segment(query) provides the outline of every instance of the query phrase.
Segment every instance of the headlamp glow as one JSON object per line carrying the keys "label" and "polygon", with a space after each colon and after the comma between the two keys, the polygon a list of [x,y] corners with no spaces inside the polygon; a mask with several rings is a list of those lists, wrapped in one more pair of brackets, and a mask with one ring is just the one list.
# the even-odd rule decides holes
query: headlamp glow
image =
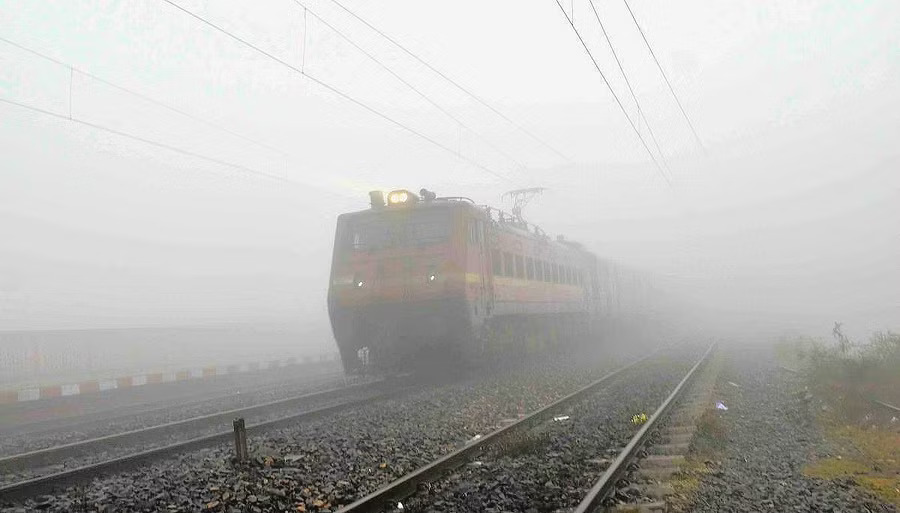
{"label": "headlamp glow", "polygon": [[392,191],[388,196],[388,203],[391,205],[401,204],[405,203],[418,201],[418,197],[408,191],[404,190],[398,190],[396,191]]}

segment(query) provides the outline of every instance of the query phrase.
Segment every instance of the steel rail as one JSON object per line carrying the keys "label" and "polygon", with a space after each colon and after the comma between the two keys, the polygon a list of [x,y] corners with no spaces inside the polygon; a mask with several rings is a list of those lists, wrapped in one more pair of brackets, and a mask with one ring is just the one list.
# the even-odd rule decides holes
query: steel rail
{"label": "steel rail", "polygon": [[692,381],[697,371],[708,360],[717,345],[713,343],[678,384],[642,427],[629,442],[590,490],[575,510],[575,513],[590,513],[601,507],[603,503],[615,490],[617,481],[623,478],[632,462],[636,459],[654,429],[669,412],[673,405]]}
{"label": "steel rail", "polygon": [[54,464],[62,459],[92,453],[101,447],[106,448],[112,446],[133,446],[137,443],[180,431],[224,423],[236,417],[250,416],[281,407],[287,408],[298,405],[310,400],[327,399],[369,387],[372,383],[365,383],[313,392],[249,406],[222,411],[137,429],[74,442],[0,458],[0,471],[15,471]]}
{"label": "steel rail", "polygon": [[[79,467],[6,485],[0,487],[0,500],[14,501],[45,494],[62,487],[85,483],[103,474],[131,469],[141,463],[199,448],[212,446],[232,440],[233,431],[229,430],[201,436]],[[363,398],[346,401],[257,423],[247,427],[247,431],[259,431],[315,419],[366,404],[389,398],[413,388],[408,385],[395,386]],[[261,405],[219,413],[126,433],[132,444],[146,437],[147,433],[152,432],[157,436],[162,432],[161,428],[168,430],[173,428],[182,429],[191,422],[201,418],[208,425],[232,420],[236,415],[246,415],[248,410],[255,412],[263,411],[267,408],[290,405],[289,401],[275,401]],[[340,393],[372,386],[372,382],[290,398],[295,402],[304,398],[340,395]],[[112,435],[89,441],[92,447],[104,447],[103,443],[122,435]],[[379,381],[378,386],[391,382]]]}
{"label": "steel rail", "polygon": [[386,509],[391,510],[394,504],[416,493],[419,485],[438,479],[451,470],[460,466],[512,434],[530,429],[549,420],[558,412],[596,392],[626,371],[649,359],[658,353],[658,349],[648,354],[610,372],[598,379],[574,392],[506,426],[500,428],[390,483],[370,494],[338,510],[338,513],[380,512]]}
{"label": "steel rail", "polygon": [[154,400],[123,407],[83,413],[69,417],[40,419],[4,426],[4,430],[0,435],[0,441],[13,437],[25,435],[30,436],[76,429],[95,424],[106,423],[137,416],[157,414],[171,409],[197,407],[207,403],[271,391],[292,386],[302,386],[309,387],[321,385],[331,381],[337,381],[346,374],[342,371],[335,371],[312,376],[308,379],[297,381],[276,381],[248,388],[244,385],[232,385],[225,392],[220,389],[161,400]]}
{"label": "steel rail", "polygon": [[875,399],[870,399],[872,402],[885,408],[893,411],[896,412],[900,413],[900,407],[895,406],[885,402]]}

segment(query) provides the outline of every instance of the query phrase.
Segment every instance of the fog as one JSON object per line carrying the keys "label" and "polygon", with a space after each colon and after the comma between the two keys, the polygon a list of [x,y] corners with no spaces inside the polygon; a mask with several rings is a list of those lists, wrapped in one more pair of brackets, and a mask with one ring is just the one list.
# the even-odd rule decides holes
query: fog
{"label": "fog", "polygon": [[[636,2],[632,6],[703,144],[694,138],[622,3],[604,0],[596,4],[665,159],[655,168],[555,2],[345,2],[347,6],[511,119],[509,123],[396,48],[329,0],[295,2],[176,2],[308,74],[302,75],[249,49],[163,1],[54,3],[0,0],[0,37],[63,62],[59,65],[0,40],[0,329],[5,331],[212,325],[286,326],[297,334],[297,352],[334,352],[325,301],[337,214],[368,208],[367,190],[421,187],[502,207],[501,193],[518,187],[547,187],[525,210],[525,217],[552,233],[582,242],[598,255],[650,273],[691,322],[764,338],[790,332],[827,336],[839,320],[853,338],[900,326],[900,3],[886,2]],[[630,117],[638,111],[585,2],[564,3]],[[433,101],[439,109],[331,30],[323,18]],[[93,78],[123,86],[206,121],[198,122]],[[363,107],[310,80],[311,75],[367,105]],[[285,344],[260,335],[255,342],[273,353]],[[140,142],[83,123],[98,125],[156,142]],[[82,121],[70,121],[14,105],[12,101]],[[193,338],[193,343],[216,347],[214,340]],[[647,125],[639,121],[638,130],[649,141]]]}

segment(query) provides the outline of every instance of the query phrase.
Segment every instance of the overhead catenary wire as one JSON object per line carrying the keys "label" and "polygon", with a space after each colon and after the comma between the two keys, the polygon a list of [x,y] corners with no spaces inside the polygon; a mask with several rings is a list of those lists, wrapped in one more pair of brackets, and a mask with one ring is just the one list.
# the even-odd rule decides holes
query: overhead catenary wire
{"label": "overhead catenary wire", "polygon": [[699,146],[705,149],[704,145],[676,93],[668,77],[660,63],[640,24],[637,19],[627,0],[623,1],[634,23],[641,35],[652,57],[664,79],[667,86],[682,114]]}
{"label": "overhead catenary wire", "polygon": [[485,137],[473,129],[452,113],[443,107],[384,63],[326,20],[298,0],[293,0],[296,4],[304,9],[304,12],[314,17],[355,48],[368,58],[374,62],[407,87],[461,127],[467,130],[484,142],[488,147],[509,160],[519,169],[526,167],[514,157],[492,143]]}
{"label": "overhead catenary wire", "polygon": [[641,106],[621,62],[602,21],[593,0],[586,0],[590,5],[595,17],[620,71],[630,93],[637,107],[638,113],[646,126],[650,136],[666,170],[671,174],[668,164],[650,124],[646,117],[644,109]]}
{"label": "overhead catenary wire", "polygon": [[282,59],[199,15],[170,0],[161,0],[209,27],[221,33],[277,63],[297,73],[336,95],[387,121],[397,127],[424,140],[429,143],[483,171],[505,181],[513,182],[512,179],[492,169],[469,157],[457,154],[455,150],[435,139],[399,121],[317,77],[302,69]]}
{"label": "overhead catenary wire", "polygon": [[69,98],[71,107],[72,83],[76,73],[138,98],[149,103],[177,114],[249,143],[279,154],[284,157],[289,156],[286,152],[270,145],[238,133],[218,124],[134,90],[118,84],[56,58],[0,36],[0,40],[9,45],[70,70],[70,79]]}
{"label": "overhead catenary wire", "polygon": [[405,46],[348,8],[337,0],[330,0],[340,8],[391,43],[395,46],[427,68],[508,123],[516,129],[543,146],[565,161],[572,162],[570,158],[536,135],[519,124],[476,94],[453,79],[410,50]]}
{"label": "overhead catenary wire", "polygon": [[555,0],[558,6],[598,72],[607,88],[610,92],[631,127],[654,164],[657,171],[665,180],[668,184],[672,183],[665,173],[631,118],[628,114],[627,111],[594,57],[592,52],[575,26],[574,22],[570,19],[563,6],[559,0]]}
{"label": "overhead catenary wire", "polygon": [[306,184],[278,175],[255,169],[244,165],[231,162],[199,153],[158,141],[89,121],[73,116],[69,116],[14,100],[0,97],[0,102],[12,105],[48,116],[71,122],[149,145],[183,155],[203,160],[250,174],[260,176],[279,182],[308,188]]}

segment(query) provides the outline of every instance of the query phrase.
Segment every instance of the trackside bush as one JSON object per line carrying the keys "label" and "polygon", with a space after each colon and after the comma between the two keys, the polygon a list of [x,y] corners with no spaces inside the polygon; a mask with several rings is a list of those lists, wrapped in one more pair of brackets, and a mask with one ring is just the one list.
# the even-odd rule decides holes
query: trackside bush
{"label": "trackside bush", "polygon": [[864,344],[853,344],[840,333],[840,325],[836,325],[835,330],[837,342],[829,344],[822,340],[805,337],[782,341],[777,348],[779,358],[794,365],[803,373],[810,388],[817,396],[827,401],[836,413],[850,420],[859,420],[873,411],[871,399],[877,399],[893,404],[900,404],[900,334],[888,331],[876,333]]}

